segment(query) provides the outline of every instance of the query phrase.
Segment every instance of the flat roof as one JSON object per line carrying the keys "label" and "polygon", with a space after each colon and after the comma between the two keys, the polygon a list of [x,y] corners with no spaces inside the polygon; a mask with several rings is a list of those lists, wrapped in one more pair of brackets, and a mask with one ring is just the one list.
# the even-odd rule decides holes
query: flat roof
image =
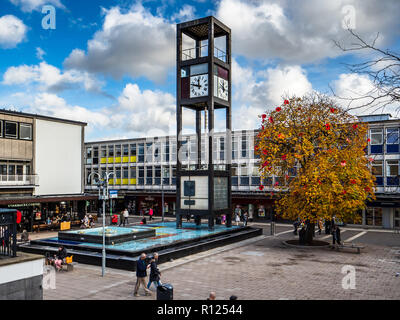
{"label": "flat roof", "polygon": [[61,122],[66,123],[83,126],[87,126],[87,123],[73,120],[59,118],[48,116],[38,114],[28,113],[4,109],[0,109],[0,114],[4,114],[14,116],[29,117],[37,119],[41,119],[51,121]]}

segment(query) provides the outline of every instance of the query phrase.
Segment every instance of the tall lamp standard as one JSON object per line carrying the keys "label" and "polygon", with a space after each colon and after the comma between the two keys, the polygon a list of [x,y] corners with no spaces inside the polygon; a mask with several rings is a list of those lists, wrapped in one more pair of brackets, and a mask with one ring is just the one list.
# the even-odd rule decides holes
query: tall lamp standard
{"label": "tall lamp standard", "polygon": [[[109,199],[108,192],[108,182],[111,175],[114,175],[114,172],[110,172],[106,175],[104,179],[102,179],[100,175],[96,172],[92,172],[88,177],[89,182],[92,174],[93,174],[97,175],[99,180],[97,184],[99,188],[99,200],[103,200],[103,216],[102,221],[103,227],[102,234],[103,238],[102,249],[102,277],[104,277],[105,273],[106,261],[105,240],[105,217],[106,213],[105,206],[105,201]],[[103,191],[103,195],[101,197],[100,192],[100,187]]]}

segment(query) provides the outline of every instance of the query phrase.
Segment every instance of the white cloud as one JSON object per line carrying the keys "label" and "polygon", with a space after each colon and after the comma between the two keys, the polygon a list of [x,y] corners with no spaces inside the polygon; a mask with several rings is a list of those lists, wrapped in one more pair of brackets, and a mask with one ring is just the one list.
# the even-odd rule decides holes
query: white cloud
{"label": "white cloud", "polygon": [[100,127],[109,125],[110,119],[107,114],[105,114],[104,110],[100,111],[93,111],[83,107],[75,105],[75,106],[68,105],[66,101],[62,98],[54,94],[48,93],[39,93],[34,99],[29,108],[29,112],[52,116],[64,119],[66,119],[87,122],[91,126]]}
{"label": "white cloud", "polygon": [[4,74],[2,83],[6,85],[15,85],[35,83],[39,84],[39,89],[43,91],[60,91],[69,88],[83,85],[86,90],[89,91],[100,92],[101,87],[101,83],[91,75],[88,73],[75,70],[70,70],[63,72],[55,66],[50,65],[43,61],[38,65],[31,65],[33,66],[24,65],[8,68]]}
{"label": "white cloud", "polygon": [[41,8],[45,5],[53,5],[59,8],[65,8],[63,4],[62,4],[60,0],[10,0],[13,4],[20,7],[23,12],[31,12],[35,10],[40,11],[41,11]]}
{"label": "white cloud", "polygon": [[164,135],[169,133],[172,129],[176,127],[176,116],[175,118],[176,102],[175,97],[170,94],[159,91],[146,90],[142,91],[137,84],[128,83],[125,87],[118,100],[119,103],[114,118],[115,122],[122,123],[121,129],[133,132],[138,135],[143,135],[143,134],[156,136],[161,134]]}
{"label": "white cloud", "polygon": [[175,14],[170,18],[174,21],[180,22],[192,20],[195,18],[195,11],[196,11],[195,7],[185,4],[179,11],[179,12]]}
{"label": "white cloud", "polygon": [[348,43],[350,38],[348,32],[342,28],[342,22],[346,15],[341,11],[345,5],[351,5],[354,9],[356,21],[356,32],[367,38],[375,35],[378,30],[381,34],[380,42],[388,40],[390,34],[399,27],[399,21],[396,14],[400,11],[400,2],[396,0],[385,1],[385,5],[372,0],[364,0],[328,1],[312,0],[302,1],[300,5],[297,0],[263,0],[256,1],[234,0],[221,0],[216,11],[217,17],[232,29],[232,42],[234,53],[251,58],[262,59],[281,59],[287,62],[298,64],[318,61],[327,57],[335,57],[343,53],[334,45],[332,40],[338,40],[343,43]]}
{"label": "white cloud", "polygon": [[335,94],[338,97],[337,100],[344,108],[349,109],[352,114],[357,115],[376,114],[389,113],[393,116],[398,116],[398,105],[394,104],[390,104],[390,98],[387,97],[379,98],[379,94],[372,80],[366,75],[350,73],[348,74],[340,74],[338,79],[332,82],[332,87]]}
{"label": "white cloud", "polygon": [[74,49],[64,62],[67,68],[73,68],[95,73],[105,73],[117,78],[127,75],[134,77],[144,76],[158,82],[164,80],[169,69],[175,65],[175,26],[161,17],[154,16],[140,4],[136,4],[127,13],[122,13],[120,7],[115,7],[108,10],[104,8],[105,19],[101,30],[97,32],[92,39],[88,41],[87,53],[80,49]]}
{"label": "white cloud", "polygon": [[0,47],[7,49],[16,47],[17,45],[25,39],[28,28],[20,19],[12,15],[7,15],[0,17]]}
{"label": "white cloud", "polygon": [[296,65],[292,66],[278,66],[274,68],[269,68],[256,74],[251,68],[241,67],[234,59],[232,74],[234,75],[233,84],[234,102],[235,108],[232,115],[233,129],[253,129],[259,126],[259,120],[258,116],[269,109],[273,109],[277,106],[282,104],[282,97],[295,95],[301,96],[312,91],[312,86],[307,77],[305,70]]}

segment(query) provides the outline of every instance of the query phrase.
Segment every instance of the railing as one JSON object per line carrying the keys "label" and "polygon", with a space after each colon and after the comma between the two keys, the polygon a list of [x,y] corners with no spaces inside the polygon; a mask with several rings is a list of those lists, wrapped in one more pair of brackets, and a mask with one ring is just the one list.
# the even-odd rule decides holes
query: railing
{"label": "railing", "polygon": [[[198,58],[197,55],[197,51],[199,48],[200,54],[199,58],[200,57],[204,57],[208,56],[208,45],[203,45],[203,46],[191,48],[186,49],[182,50],[182,61],[184,61]],[[214,56],[224,62],[227,62],[226,56],[226,52],[216,47],[214,47]]]}
{"label": "railing", "polygon": [[33,186],[38,185],[38,175],[0,175],[0,187],[5,186]]}
{"label": "railing", "polygon": [[17,248],[16,243],[17,242],[16,235],[17,231],[16,230],[16,210],[4,209],[0,209],[0,256],[6,256],[15,257]]}

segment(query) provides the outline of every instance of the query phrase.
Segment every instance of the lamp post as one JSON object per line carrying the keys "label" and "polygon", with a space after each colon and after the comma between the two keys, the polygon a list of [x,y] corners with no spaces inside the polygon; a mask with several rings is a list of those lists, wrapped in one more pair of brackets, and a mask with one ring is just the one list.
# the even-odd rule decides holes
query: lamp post
{"label": "lamp post", "polygon": [[[107,173],[105,179],[101,179],[101,176],[96,172],[92,172],[88,177],[89,182],[92,174],[96,174],[99,178],[98,184],[99,190],[99,200],[103,200],[103,214],[102,221],[103,227],[102,234],[103,238],[102,249],[102,277],[104,277],[105,273],[106,261],[105,240],[105,218],[106,212],[105,207],[105,203],[108,198],[108,181],[110,177],[110,176],[114,174],[113,172]],[[103,191],[103,195],[101,197],[100,192],[100,187],[101,187]]]}

